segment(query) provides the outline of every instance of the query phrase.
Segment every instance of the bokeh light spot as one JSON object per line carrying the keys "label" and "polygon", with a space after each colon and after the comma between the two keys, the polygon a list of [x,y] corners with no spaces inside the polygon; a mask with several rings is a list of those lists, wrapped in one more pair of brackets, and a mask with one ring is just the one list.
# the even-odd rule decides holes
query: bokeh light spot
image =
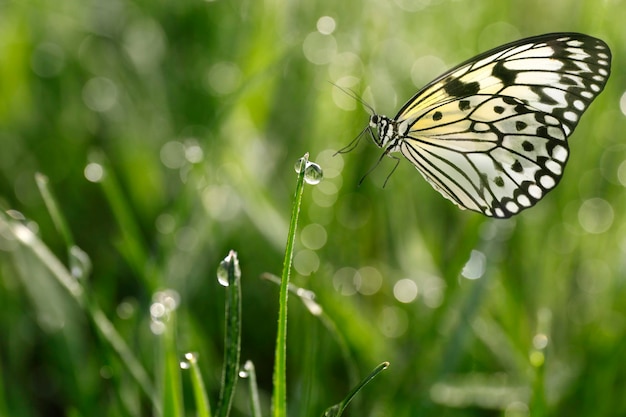
{"label": "bokeh light spot", "polygon": [[374,267],[370,266],[366,266],[361,268],[357,271],[356,280],[356,284],[358,292],[364,295],[372,295],[378,292],[382,286],[383,278],[379,270]]}
{"label": "bokeh light spot", "polygon": [[611,205],[606,200],[599,198],[592,198],[583,202],[578,211],[578,219],[581,226],[587,233],[598,234],[606,232],[612,226],[614,218],[614,211]]}
{"label": "bokeh light spot", "polygon": [[318,255],[313,251],[308,249],[304,249],[297,252],[294,257],[293,262],[294,267],[296,271],[300,274],[304,276],[308,276],[317,271],[320,264],[320,260]]}
{"label": "bokeh light spot", "polygon": [[546,348],[548,344],[549,339],[548,339],[547,335],[546,335],[542,333],[537,333],[533,338],[532,343],[534,348],[540,350],[542,350]]}
{"label": "bokeh light spot", "polygon": [[414,85],[419,88],[425,85],[433,79],[439,74],[443,73],[447,68],[447,67],[443,60],[439,57],[431,55],[426,55],[416,59],[411,69],[411,79]]}
{"label": "bokeh light spot", "polygon": [[356,287],[355,283],[356,269],[349,267],[345,267],[336,271],[333,277],[333,286],[337,292],[338,292],[342,295],[348,296],[356,294]]}
{"label": "bokeh light spot", "polygon": [[176,219],[172,215],[167,213],[163,213],[157,217],[156,222],[156,228],[160,234],[168,234],[172,233],[175,229],[176,225]]}
{"label": "bokeh light spot", "polygon": [[418,287],[416,283],[411,279],[405,278],[406,279],[401,279],[394,284],[393,291],[394,296],[400,303],[408,303],[413,302],[416,298],[418,294]]}
{"label": "bokeh light spot", "polygon": [[486,268],[486,256],[482,252],[475,250],[471,250],[470,258],[465,265],[462,270],[462,276],[468,279],[477,279],[483,276],[485,272]]}
{"label": "bokeh light spot", "polygon": [[218,186],[211,186],[206,188],[202,194],[202,201],[209,214],[216,220],[225,221],[235,218],[241,212],[241,202],[239,197],[231,187],[226,185]]}
{"label": "bokeh light spot", "polygon": [[316,25],[317,29],[320,33],[325,35],[329,35],[333,33],[336,27],[336,24],[335,19],[329,16],[323,16],[318,19],[318,20]]}
{"label": "bokeh light spot", "polygon": [[111,109],[117,103],[118,97],[118,89],[114,82],[107,78],[103,77],[94,77],[86,82],[83,88],[82,95],[85,105],[90,109],[97,112],[105,112]]}
{"label": "bokeh light spot", "polygon": [[101,182],[104,177],[104,170],[103,166],[97,163],[92,162],[92,163],[87,164],[84,170],[84,175],[87,180],[91,182],[96,183]]}
{"label": "bokeh light spot", "polygon": [[178,169],[182,167],[187,163],[186,152],[184,145],[180,142],[176,141],[170,141],[161,146],[160,157],[161,161],[167,168],[174,169]]}
{"label": "bokeh light spot", "polygon": [[300,238],[304,246],[312,250],[316,250],[322,248],[326,244],[327,240],[327,234],[326,230],[322,225],[314,223],[315,224],[310,224],[304,227],[302,230]]}
{"label": "bokeh light spot", "polygon": [[395,338],[402,336],[408,330],[408,318],[405,311],[395,306],[390,306],[383,308],[378,318],[378,325],[381,331],[386,337]]}
{"label": "bokeh light spot", "polygon": [[619,104],[620,110],[624,116],[625,114],[626,116],[626,92],[624,92],[620,98]]}
{"label": "bokeh light spot", "polygon": [[334,37],[330,35],[324,35],[316,31],[317,32],[312,32],[307,35],[303,43],[303,51],[307,60],[314,64],[319,65],[327,64],[332,61],[337,51],[337,43]]}
{"label": "bokeh light spot", "polygon": [[161,27],[157,21],[147,18],[141,18],[129,23],[123,34],[123,43],[128,55],[135,65],[139,72],[146,73],[156,68],[162,61],[166,51],[166,37]]}
{"label": "bokeh light spot", "polygon": [[226,95],[235,91],[239,87],[243,75],[242,75],[241,71],[237,65],[231,62],[219,62],[212,66],[209,70],[207,74],[206,82],[209,89],[211,91],[218,95]]}

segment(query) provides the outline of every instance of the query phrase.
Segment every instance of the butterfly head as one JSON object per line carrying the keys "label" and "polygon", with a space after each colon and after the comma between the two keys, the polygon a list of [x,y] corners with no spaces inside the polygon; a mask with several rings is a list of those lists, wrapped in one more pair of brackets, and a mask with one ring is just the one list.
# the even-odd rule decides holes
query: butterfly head
{"label": "butterfly head", "polygon": [[[373,114],[370,118],[369,125],[371,135],[376,145],[382,148],[387,148],[393,139],[398,136],[397,131],[397,126],[395,122],[387,117],[382,115]],[[376,129],[376,132],[375,132],[371,129]]]}

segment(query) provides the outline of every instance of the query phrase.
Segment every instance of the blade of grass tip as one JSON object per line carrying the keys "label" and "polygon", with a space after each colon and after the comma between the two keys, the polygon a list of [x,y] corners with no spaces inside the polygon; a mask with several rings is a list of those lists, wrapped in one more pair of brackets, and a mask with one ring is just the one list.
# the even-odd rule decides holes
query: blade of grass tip
{"label": "blade of grass tip", "polygon": [[226,322],[225,339],[224,366],[222,376],[222,384],[216,414],[219,417],[226,417],[229,415],[231,406],[238,377],[240,356],[241,336],[241,288],[240,281],[241,273],[236,251],[231,250],[228,255],[220,264],[218,271],[218,281],[227,288],[227,293],[225,311]]}
{"label": "blade of grass tip", "polygon": [[189,352],[185,354],[186,362],[182,362],[183,367],[188,367],[191,372],[191,382],[195,400],[197,417],[211,417],[211,412],[209,400],[206,391],[204,383],[198,364],[197,365],[198,359],[197,354]]}
{"label": "blade of grass tip", "polygon": [[247,378],[249,382],[250,400],[250,406],[252,417],[262,417],[259,396],[258,386],[256,377],[256,373],[254,365],[252,361],[248,360],[244,365],[243,370],[240,376]]}
{"label": "blade of grass tip", "polygon": [[49,181],[48,177],[40,173],[35,173],[35,179],[37,186],[55,227],[64,240],[68,250],[74,246],[74,239],[65,219],[60,210],[55,197],[49,188]]}
{"label": "blade of grass tip", "polygon": [[390,362],[384,362],[380,364],[366,377],[356,386],[352,389],[346,397],[339,403],[330,407],[324,412],[323,417],[337,417],[341,416],[343,412],[348,405],[358,392],[364,388],[372,379],[376,377],[379,373],[388,368]]}
{"label": "blade of grass tip", "polygon": [[287,315],[288,287],[292,261],[295,236],[303,191],[304,180],[308,158],[308,153],[296,163],[296,169],[299,174],[297,180],[287,241],[283,266],[279,297],[279,307],[278,326],[276,340],[275,360],[273,378],[272,417],[286,417],[286,349]]}
{"label": "blade of grass tip", "polygon": [[33,253],[50,272],[63,288],[65,288],[81,307],[85,307],[85,294],[82,287],[78,281],[72,277],[63,264],[50,250],[29,228],[17,221],[10,219],[3,214],[5,213],[0,213],[0,222],[5,224],[5,228],[13,235],[18,242]]}
{"label": "blade of grass tip", "polygon": [[80,279],[90,275],[92,268],[91,260],[88,255],[76,245],[72,234],[65,217],[60,210],[56,199],[49,187],[49,182],[48,177],[40,173],[35,173],[35,179],[43,200],[47,208],[57,232],[61,235],[66,245],[68,253],[68,263],[70,271],[73,277]]}

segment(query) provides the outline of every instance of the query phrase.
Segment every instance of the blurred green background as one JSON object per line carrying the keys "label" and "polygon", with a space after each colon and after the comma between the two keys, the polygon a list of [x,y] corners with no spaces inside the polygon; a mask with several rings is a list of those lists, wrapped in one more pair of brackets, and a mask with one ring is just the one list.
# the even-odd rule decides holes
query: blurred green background
{"label": "blurred green background", "polygon": [[[168,288],[178,292],[177,341],[180,352],[196,351],[213,404],[219,389],[223,349],[224,291],[215,278],[215,269],[231,248],[238,252],[243,275],[243,360],[254,360],[268,416],[279,287],[258,278],[263,272],[280,273],[296,176],[292,166],[306,151],[325,171],[325,181],[305,190],[292,281],[315,292],[339,337],[291,297],[288,339],[288,403],[291,416],[319,416],[325,408],[339,401],[356,381],[384,359],[392,363],[348,408],[349,416],[613,416],[626,414],[626,215],[626,119],[624,1],[323,0],[314,2],[274,0],[69,1],[0,1],[0,196],[14,218],[21,217],[64,263],[68,259],[63,237],[54,227],[34,180],[36,171],[45,174],[78,245],[90,258],[94,269],[83,283],[154,380],[161,378],[149,310],[154,292]],[[578,31],[604,39],[612,49],[614,60],[608,86],[588,110],[570,140],[571,157],[561,184],[534,208],[503,222],[460,210],[436,193],[405,160],[382,189],[394,161],[387,158],[358,188],[357,182],[379,157],[380,149],[365,141],[350,154],[331,157],[367,124],[368,112],[329,82],[353,89],[382,114],[391,116],[417,89],[448,68],[484,50],[523,37],[555,31]],[[88,319],[38,260],[18,247],[4,226],[0,229],[0,416],[73,416],[152,415],[150,404],[110,348],[98,338]],[[232,416],[248,416],[246,386],[239,384]],[[183,373],[187,415],[194,415],[187,373]]]}

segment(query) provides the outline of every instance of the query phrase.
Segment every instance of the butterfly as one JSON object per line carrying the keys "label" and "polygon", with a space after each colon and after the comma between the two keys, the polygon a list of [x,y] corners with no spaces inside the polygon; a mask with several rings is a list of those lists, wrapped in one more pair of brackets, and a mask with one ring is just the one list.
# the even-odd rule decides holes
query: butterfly
{"label": "butterfly", "polygon": [[479,212],[489,217],[508,218],[534,205],[559,183],[569,156],[568,138],[575,128],[585,110],[604,88],[610,74],[611,54],[609,47],[602,40],[580,33],[551,33],[523,39],[494,48],[456,66],[422,88],[402,107],[393,119],[373,113],[365,130],[371,135],[376,145],[385,150],[381,157],[398,151],[411,162],[428,182],[445,197],[461,208]]}

